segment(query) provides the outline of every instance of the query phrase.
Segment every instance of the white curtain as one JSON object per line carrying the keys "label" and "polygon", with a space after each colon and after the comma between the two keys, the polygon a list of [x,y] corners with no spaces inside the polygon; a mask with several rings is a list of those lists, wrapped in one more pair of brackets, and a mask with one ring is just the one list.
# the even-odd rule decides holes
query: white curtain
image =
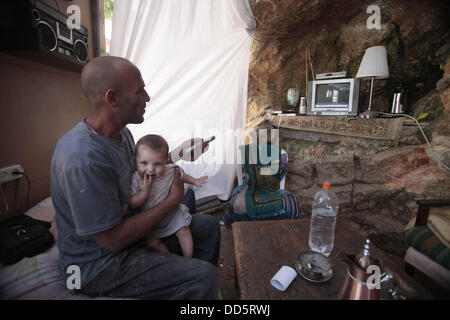
{"label": "white curtain", "polygon": [[232,192],[235,175],[235,164],[238,157],[238,146],[242,144],[246,112],[249,59],[254,30],[256,26],[247,0],[115,0],[114,7],[111,48],[111,55],[125,57],[137,65],[141,72],[151,99],[147,106],[143,124],[128,126],[136,141],[145,134],[154,133],[162,135],[169,143],[171,149],[192,137],[206,138],[213,135],[217,138],[209,145],[209,150],[194,162],[177,162],[186,172],[194,177],[209,176],[208,182],[200,188],[194,187],[197,199],[216,194],[221,199],[228,199]]}

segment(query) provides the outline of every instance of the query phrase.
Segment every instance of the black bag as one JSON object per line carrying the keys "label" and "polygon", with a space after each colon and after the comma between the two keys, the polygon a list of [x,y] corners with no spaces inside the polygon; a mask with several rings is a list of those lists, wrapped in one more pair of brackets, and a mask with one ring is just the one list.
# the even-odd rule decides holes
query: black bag
{"label": "black bag", "polygon": [[41,253],[51,247],[54,242],[54,238],[51,232],[48,230],[52,225],[48,222],[34,219],[26,215],[21,215],[9,219],[0,223],[0,261],[7,264],[13,264],[25,257],[31,257],[40,253]]}

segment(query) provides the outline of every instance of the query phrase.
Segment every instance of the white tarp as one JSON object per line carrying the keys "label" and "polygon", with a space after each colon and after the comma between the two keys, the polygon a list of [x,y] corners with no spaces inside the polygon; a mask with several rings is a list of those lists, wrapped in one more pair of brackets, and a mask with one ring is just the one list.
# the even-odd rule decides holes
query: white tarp
{"label": "white tarp", "polygon": [[200,189],[194,188],[197,198],[213,195],[218,195],[222,200],[230,197],[236,172],[234,164],[238,150],[238,145],[242,144],[246,112],[249,59],[253,33],[256,26],[247,0],[115,0],[111,44],[111,55],[125,57],[137,65],[141,72],[151,99],[147,106],[143,124],[128,125],[136,141],[145,134],[153,133],[162,135],[169,143],[171,149],[187,139],[193,137],[207,138],[212,135],[216,136],[216,140],[210,144],[209,150],[193,163],[181,161],[177,163],[188,173],[194,177],[209,175],[209,181]]}

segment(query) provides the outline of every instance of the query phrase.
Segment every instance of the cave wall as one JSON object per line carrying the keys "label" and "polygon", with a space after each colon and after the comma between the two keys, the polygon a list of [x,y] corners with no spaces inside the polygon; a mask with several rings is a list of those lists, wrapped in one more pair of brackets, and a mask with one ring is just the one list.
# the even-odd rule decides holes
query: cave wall
{"label": "cave wall", "polygon": [[[286,98],[287,89],[294,86],[300,89],[300,95],[305,97],[307,47],[309,52],[308,80],[312,80],[311,69],[316,73],[346,71],[348,77],[355,77],[365,49],[375,45],[386,45],[390,77],[385,80],[376,80],[373,93],[372,110],[389,112],[394,88],[401,85],[407,89],[407,114],[415,117],[427,113],[421,124],[436,154],[432,153],[417,127],[405,127],[399,140],[392,142],[377,141],[285,129],[280,128],[280,145],[289,152],[289,171],[285,188],[294,193],[301,204],[302,211],[308,216],[313,195],[324,179],[330,180],[341,201],[341,215],[360,225],[383,249],[401,256],[406,248],[401,235],[405,226],[417,211],[416,200],[420,198],[450,198],[450,171],[437,161],[437,156],[445,166],[450,166],[450,85],[450,54],[448,13],[450,8],[448,1],[427,1],[411,0],[373,1],[351,0],[345,1],[323,0],[306,1],[292,0],[249,0],[258,24],[251,53],[246,129],[274,128],[265,117],[266,109],[288,109]],[[371,4],[380,7],[380,29],[369,29],[366,22],[372,14],[365,11]],[[370,80],[362,80],[359,99],[359,112],[365,111],[368,105]]]}

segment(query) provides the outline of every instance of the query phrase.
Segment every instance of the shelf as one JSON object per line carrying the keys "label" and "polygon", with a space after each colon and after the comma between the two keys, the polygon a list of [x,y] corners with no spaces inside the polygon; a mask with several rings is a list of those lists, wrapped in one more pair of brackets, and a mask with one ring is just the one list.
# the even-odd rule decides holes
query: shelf
{"label": "shelf", "polygon": [[266,116],[267,120],[276,128],[283,128],[302,131],[316,132],[330,134],[382,140],[394,140],[398,139],[402,130],[405,117],[389,118],[364,118],[354,117],[348,118],[328,116]]}

